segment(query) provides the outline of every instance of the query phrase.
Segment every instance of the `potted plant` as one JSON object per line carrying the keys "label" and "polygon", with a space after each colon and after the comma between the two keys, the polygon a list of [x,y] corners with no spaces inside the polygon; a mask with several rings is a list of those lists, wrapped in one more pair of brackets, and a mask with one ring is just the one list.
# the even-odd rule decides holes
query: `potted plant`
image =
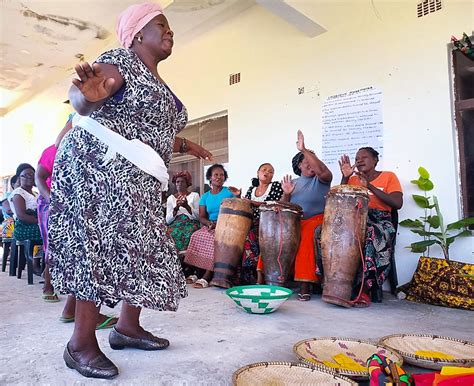
{"label": "potted plant", "polygon": [[[400,222],[401,226],[410,228],[412,232],[421,236],[422,240],[412,243],[408,248],[415,253],[423,253],[419,261],[411,282],[401,288],[409,300],[419,301],[434,304],[461,308],[474,309],[474,265],[451,260],[449,253],[450,245],[459,237],[471,236],[471,231],[467,228],[474,223],[474,217],[465,218],[449,224],[445,224],[436,195],[428,196],[427,192],[434,190],[434,184],[430,179],[430,173],[422,166],[418,170],[419,176],[417,180],[412,180],[411,183],[415,185],[422,191],[423,195],[412,194],[412,196],[416,204],[424,211],[423,215],[417,219],[407,219]],[[430,257],[430,247],[439,246],[443,253],[444,259]]]}

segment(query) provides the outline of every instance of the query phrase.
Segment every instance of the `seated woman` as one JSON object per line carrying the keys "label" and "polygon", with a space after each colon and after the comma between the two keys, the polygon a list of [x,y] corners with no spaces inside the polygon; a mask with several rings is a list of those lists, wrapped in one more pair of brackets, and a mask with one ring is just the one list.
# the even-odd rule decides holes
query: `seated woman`
{"label": "seated woman", "polygon": [[35,184],[35,169],[29,164],[23,163],[18,166],[16,174],[20,181],[20,186],[11,192],[12,210],[14,214],[15,220],[14,238],[18,241],[31,240],[38,241],[42,240],[38,224],[37,209],[37,194],[32,189]]}
{"label": "seated woman", "polygon": [[358,279],[359,288],[363,279],[363,286],[361,294],[355,301],[355,306],[362,307],[367,307],[371,304],[369,293],[373,287],[382,288],[383,283],[390,270],[390,260],[393,253],[393,244],[395,229],[392,223],[391,214],[392,209],[400,209],[403,204],[403,195],[400,183],[396,175],[389,171],[377,171],[375,168],[379,160],[377,151],[370,147],[364,147],[359,149],[356,155],[355,164],[351,166],[350,160],[347,155],[342,156],[339,162],[342,174],[341,184],[347,184],[367,187],[369,191],[369,209],[368,213],[366,238],[364,251],[365,259],[365,270]]}
{"label": "seated woman", "polygon": [[186,253],[184,262],[205,271],[204,275],[199,280],[194,274],[186,279],[188,284],[194,283],[194,288],[205,288],[209,286],[209,281],[212,279],[214,266],[214,240],[215,228],[221,203],[226,198],[232,198],[240,195],[241,191],[233,187],[224,187],[223,184],[227,180],[228,176],[227,172],[221,164],[214,164],[206,171],[206,178],[210,183],[211,189],[202,196],[199,203],[199,218],[202,228],[192,234]]}
{"label": "seated woman", "polygon": [[195,192],[189,192],[188,189],[192,184],[192,177],[188,171],[183,171],[174,174],[171,181],[176,185],[177,192],[169,196],[167,200],[166,220],[172,237],[175,242],[178,251],[184,251],[187,249],[192,232],[193,233],[200,228],[199,217],[199,194]]}
{"label": "seated woman", "polygon": [[314,234],[315,230],[323,221],[326,196],[330,188],[330,184],[332,180],[332,173],[322,161],[310,150],[306,149],[302,132],[298,130],[297,137],[297,149],[300,151],[293,157],[292,161],[293,171],[300,177],[292,181],[291,177],[287,175],[283,180],[282,187],[284,192],[282,201],[288,201],[294,204],[301,206],[303,210],[303,217],[301,223],[301,238],[295,261],[295,267],[294,280],[301,282],[300,291],[298,295],[298,300],[303,301],[307,301],[311,299],[312,287],[311,283],[318,283],[314,243]]}
{"label": "seated woman", "polygon": [[242,271],[240,276],[241,284],[254,284],[258,281],[263,283],[263,277],[260,270],[258,273],[259,279],[257,279],[257,265],[260,252],[258,240],[259,230],[259,221],[260,215],[259,206],[266,201],[279,201],[283,194],[281,183],[277,181],[272,181],[274,174],[274,167],[269,163],[265,163],[260,165],[257,171],[257,178],[252,178],[252,186],[250,186],[244,197],[252,201],[253,217],[253,223],[245,242],[242,260]]}
{"label": "seated woman", "polygon": [[[20,186],[12,191],[10,197],[13,204],[12,209],[14,214],[15,222],[13,235],[16,241],[21,241],[30,240],[41,244],[42,240],[38,224],[37,209],[37,194],[32,189],[35,184],[35,169],[27,163],[23,163],[18,166],[16,174],[20,181]],[[35,259],[33,268],[36,274],[41,274],[39,261]]]}

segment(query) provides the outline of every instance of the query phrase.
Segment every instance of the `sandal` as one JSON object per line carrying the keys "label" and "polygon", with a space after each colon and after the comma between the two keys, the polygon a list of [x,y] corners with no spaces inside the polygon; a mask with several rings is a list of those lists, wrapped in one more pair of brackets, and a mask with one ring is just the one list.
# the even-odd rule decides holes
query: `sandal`
{"label": "sandal", "polygon": [[191,275],[186,278],[186,284],[193,284],[197,282],[198,278],[196,275]]}
{"label": "sandal", "polygon": [[96,325],[96,330],[106,329],[114,327],[117,324],[118,320],[119,319],[113,316],[106,316],[106,319],[101,323]]}
{"label": "sandal", "polygon": [[353,306],[356,308],[366,308],[370,306],[371,305],[371,301],[369,295],[363,292],[362,292],[359,297],[354,300],[353,302]]}
{"label": "sandal", "polygon": [[193,286],[194,288],[201,289],[209,287],[209,283],[203,278],[201,278],[196,281]]}
{"label": "sandal", "polygon": [[65,323],[70,323],[75,321],[75,316],[70,317],[66,317],[62,316],[58,319],[62,322]]}
{"label": "sandal", "polygon": [[42,295],[42,299],[46,302],[51,303],[55,303],[60,301],[58,295],[55,293],[43,293]]}
{"label": "sandal", "polygon": [[307,293],[298,293],[298,300],[301,301],[307,301],[311,300],[311,294]]}

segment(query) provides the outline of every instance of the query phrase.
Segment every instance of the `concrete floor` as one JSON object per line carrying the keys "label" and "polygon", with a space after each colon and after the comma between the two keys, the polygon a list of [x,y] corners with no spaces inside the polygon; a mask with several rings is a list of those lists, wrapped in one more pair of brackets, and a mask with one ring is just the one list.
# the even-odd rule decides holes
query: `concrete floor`
{"label": "concrete floor", "polygon": [[[58,319],[64,304],[65,296],[59,303],[47,304],[41,298],[41,287],[36,276],[34,285],[27,285],[25,274],[21,280],[0,272],[0,385],[20,384],[65,385],[84,385],[105,383],[121,385],[149,384],[164,385],[230,385],[233,372],[244,365],[261,361],[297,361],[292,349],[294,343],[306,338],[322,336],[349,337],[376,340],[385,335],[396,333],[430,333],[474,340],[473,312],[419,304],[396,299],[387,294],[383,303],[374,305],[367,309],[345,309],[323,303],[317,295],[308,303],[298,302],[294,294],[276,313],[265,315],[248,314],[237,308],[221,289],[211,288],[200,290],[190,288],[188,297],[183,300],[177,313],[143,310],[143,325],[153,333],[167,338],[172,342],[169,349],[157,352],[144,352],[129,349],[114,351],[108,345],[108,331],[97,331],[99,342],[106,355],[116,363],[120,371],[119,377],[111,381],[87,379],[65,366],[61,356],[74,325],[61,323]],[[102,309],[106,313],[118,314],[118,310]]]}

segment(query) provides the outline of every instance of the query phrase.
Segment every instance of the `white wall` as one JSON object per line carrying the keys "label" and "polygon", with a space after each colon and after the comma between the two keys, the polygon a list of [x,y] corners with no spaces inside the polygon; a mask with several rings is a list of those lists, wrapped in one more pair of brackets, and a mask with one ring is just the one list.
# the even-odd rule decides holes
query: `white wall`
{"label": "white wall", "polygon": [[[258,165],[266,161],[273,162],[277,179],[291,171],[291,158],[296,153],[295,140],[297,128],[303,130],[309,147],[321,152],[321,104],[327,96],[372,85],[383,91],[384,138],[384,169],[396,171],[405,190],[405,204],[400,213],[400,219],[420,216],[422,212],[412,203],[411,194],[416,193],[409,181],[417,177],[417,168],[421,165],[431,171],[440,203],[447,221],[456,221],[461,212],[457,186],[459,182],[456,169],[457,159],[451,114],[448,43],[452,34],[459,36],[465,31],[471,33],[473,26],[473,4],[469,1],[443,1],[443,10],[419,19],[416,15],[416,1],[375,1],[373,9],[370,1],[331,2],[301,1],[288,2],[325,27],[329,32],[311,39],[257,5],[227,23],[181,47],[177,40],[174,54],[162,67],[167,80],[187,106],[192,119],[226,109],[229,113],[229,184],[246,188]],[[417,238],[402,227],[397,243],[397,266],[400,283],[408,281],[417,265],[417,256],[403,248]],[[474,237],[458,240],[451,248],[452,259],[474,262]],[[229,87],[228,75],[241,72],[241,83]],[[317,91],[298,95],[297,88],[302,86]],[[334,185],[340,180],[340,171],[334,170]],[[435,248],[430,254],[441,257],[441,251]]]}
{"label": "white wall", "polygon": [[[408,181],[416,177],[418,166],[422,165],[431,171],[440,203],[447,221],[456,221],[460,214],[459,180],[456,169],[457,159],[452,123],[448,55],[447,45],[452,34],[458,36],[473,29],[473,1],[443,1],[443,10],[420,19],[416,17],[416,1],[409,0],[393,2],[364,0],[340,1],[289,0],[290,4],[325,27],[329,31],[315,38],[309,38],[285,22],[259,6],[254,6],[237,17],[182,46],[177,38],[173,56],[160,66],[160,72],[188,108],[190,120],[228,109],[229,135],[229,184],[247,188],[259,164],[269,161],[274,165],[277,179],[291,171],[291,158],[296,153],[295,140],[297,128],[303,130],[309,147],[321,153],[321,105],[325,98],[338,93],[369,86],[383,90],[384,140],[384,169],[396,171],[405,190],[405,204],[400,213],[400,219],[422,215],[409,198],[415,191]],[[30,102],[36,112],[32,117],[26,106],[2,118],[2,150],[0,175],[10,174],[19,162],[36,162],[42,149],[53,141],[67,115],[67,108],[46,93]],[[407,230],[401,229],[397,244],[397,266],[400,283],[408,281],[416,267],[417,257],[403,248],[417,238]],[[27,146],[6,157],[5,131],[12,128],[13,138],[21,140],[27,122],[34,122],[35,145]],[[451,249],[452,259],[474,262],[474,237],[458,240]],[[228,75],[241,71],[241,83],[228,86]],[[298,95],[297,87],[316,91]],[[335,185],[340,179],[339,170],[333,170]],[[435,249],[431,254],[441,256],[441,251]]]}

